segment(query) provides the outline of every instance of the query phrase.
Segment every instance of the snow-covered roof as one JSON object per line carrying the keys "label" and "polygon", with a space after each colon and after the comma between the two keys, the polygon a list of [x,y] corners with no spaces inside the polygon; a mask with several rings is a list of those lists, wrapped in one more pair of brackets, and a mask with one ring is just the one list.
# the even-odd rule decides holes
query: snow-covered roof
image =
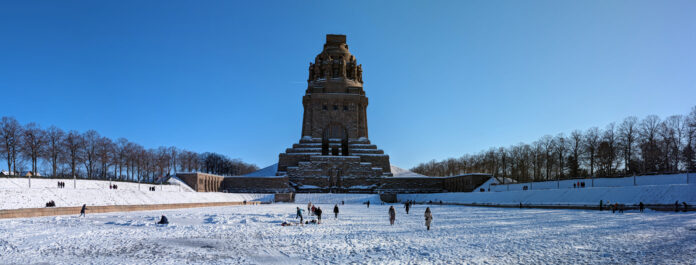
{"label": "snow-covered roof", "polygon": [[424,175],[420,174],[404,169],[394,165],[390,165],[391,170],[391,174],[392,173],[394,177],[412,177],[416,178],[429,177]]}
{"label": "snow-covered roof", "polygon": [[248,177],[276,177],[276,175],[278,167],[278,162],[267,167],[261,169],[254,172],[243,175],[243,176]]}

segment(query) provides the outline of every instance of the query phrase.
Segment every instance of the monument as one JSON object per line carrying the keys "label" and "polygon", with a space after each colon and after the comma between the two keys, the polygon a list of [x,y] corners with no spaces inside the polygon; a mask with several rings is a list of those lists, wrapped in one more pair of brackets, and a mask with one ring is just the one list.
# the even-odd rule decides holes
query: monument
{"label": "monument", "polygon": [[197,191],[249,192],[287,194],[314,192],[357,193],[377,193],[394,195],[387,200],[394,201],[396,193],[455,192],[470,192],[492,177],[487,174],[468,174],[444,177],[429,177],[394,167],[393,173],[388,156],[368,139],[367,109],[368,100],[363,89],[362,67],[348,49],[345,35],[330,35],[326,35],[326,42],[322,50],[309,65],[306,92],[302,99],[304,111],[300,141],[279,155],[278,163],[258,171],[241,176],[218,176],[197,172],[176,174]]}
{"label": "monument", "polygon": [[322,51],[315,58],[314,62],[309,64],[308,85],[302,100],[304,111],[300,141],[279,155],[278,171],[276,175],[287,175],[291,186],[301,192],[373,192],[381,184],[381,178],[392,176],[390,169],[389,156],[369,142],[368,135],[367,112],[368,100],[363,89],[362,67],[349,51],[345,35],[334,35],[328,34]]}

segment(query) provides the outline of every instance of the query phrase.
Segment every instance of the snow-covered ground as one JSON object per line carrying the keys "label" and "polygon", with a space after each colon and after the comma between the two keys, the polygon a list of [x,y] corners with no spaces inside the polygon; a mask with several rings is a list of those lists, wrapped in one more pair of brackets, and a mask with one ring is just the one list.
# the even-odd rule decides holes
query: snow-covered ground
{"label": "snow-covered ground", "polygon": [[[479,188],[492,189],[489,191],[509,191],[522,190],[525,185],[531,190],[550,189],[571,189],[576,182],[585,182],[586,187],[621,187],[632,186],[655,185],[687,184],[696,184],[696,174],[693,173],[689,174],[683,173],[681,174],[651,175],[630,177],[616,178],[577,179],[569,180],[551,181],[528,183],[497,185],[483,185]],[[508,178],[507,183],[510,183]]]}
{"label": "snow-covered ground", "polygon": [[[118,185],[118,190],[108,189],[109,181],[89,180],[77,180],[77,186],[75,190],[72,180],[59,180],[65,182],[65,188],[60,189],[55,186],[58,180],[33,178],[31,188],[28,188],[28,178],[0,178],[0,209],[37,208],[43,208],[46,202],[51,200],[55,201],[57,207],[80,206],[84,204],[97,206],[106,205],[131,205],[154,204],[189,203],[248,201],[273,201],[273,194],[244,194],[209,192],[190,192],[190,187],[183,185],[157,185],[120,182],[111,182]],[[149,187],[155,187],[156,191],[149,191]]]}
{"label": "snow-covered ground", "polygon": [[[696,213],[627,212],[623,214],[594,211],[564,210],[514,209],[454,206],[432,206],[433,226],[429,232],[425,230],[423,216],[425,205],[415,205],[408,216],[401,205],[396,205],[397,219],[395,226],[389,226],[387,215],[388,205],[372,205],[369,209],[359,204],[344,204],[337,221],[330,212],[334,205],[320,205],[325,212],[323,224],[285,227],[279,225],[284,221],[295,221],[295,207],[307,208],[305,204],[272,204],[270,205],[222,207],[118,213],[88,214],[86,218],[67,216],[0,220],[0,263],[101,264],[383,264],[696,264]],[[165,227],[153,225],[162,213],[172,222]]]}
{"label": "snow-covered ground", "polygon": [[652,185],[617,187],[573,188],[538,190],[495,192],[447,193],[417,194],[398,194],[397,199],[401,201],[412,200],[419,202],[426,202],[430,201],[437,202],[442,201],[448,203],[516,205],[520,203],[542,205],[578,205],[583,206],[587,205],[596,206],[600,201],[633,205],[642,202],[646,204],[672,204],[676,201],[682,202],[684,201],[693,206],[696,204],[696,184],[682,185]]}

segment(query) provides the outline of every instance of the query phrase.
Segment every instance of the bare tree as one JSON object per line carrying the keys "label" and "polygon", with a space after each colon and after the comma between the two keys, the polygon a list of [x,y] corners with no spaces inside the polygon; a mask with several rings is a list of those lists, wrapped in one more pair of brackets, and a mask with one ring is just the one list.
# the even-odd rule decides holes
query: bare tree
{"label": "bare tree", "polygon": [[45,158],[51,166],[51,176],[57,176],[57,170],[60,157],[63,153],[63,143],[65,135],[64,131],[54,126],[50,126],[46,131],[46,147]]}
{"label": "bare tree", "polygon": [[600,166],[601,176],[612,176],[615,172],[615,162],[617,158],[617,139],[615,131],[615,123],[610,123],[606,128],[602,137],[602,140],[598,148],[598,161]]}
{"label": "bare tree", "polygon": [[26,125],[22,135],[22,141],[24,149],[24,156],[30,160],[31,164],[31,170],[32,174],[37,174],[38,170],[38,160],[41,155],[45,145],[46,141],[45,133],[39,126],[34,123],[30,123]]}
{"label": "bare tree", "polygon": [[18,151],[21,140],[22,127],[17,120],[12,117],[2,117],[2,121],[0,123],[0,138],[2,138],[2,146],[1,146],[3,153],[8,164],[8,171],[13,175],[17,174],[17,163],[16,165]]}
{"label": "bare tree", "polygon": [[556,135],[555,141],[556,143],[555,147],[555,151],[558,157],[557,178],[558,179],[559,179],[563,178],[564,174],[565,165],[564,164],[565,157],[567,150],[567,141],[563,133]]}
{"label": "bare tree", "polygon": [[682,159],[685,165],[687,172],[690,172],[696,170],[696,106],[693,107],[691,112],[686,119],[685,126],[686,142],[682,152]]}
{"label": "bare tree", "polygon": [[102,179],[107,179],[108,175],[109,168],[112,164],[114,160],[113,158],[114,148],[114,144],[112,140],[108,138],[104,137],[99,137],[97,141],[96,151],[95,154],[100,166],[100,174]]}
{"label": "bare tree", "polygon": [[114,169],[115,173],[114,174],[118,179],[123,180],[123,168],[126,163],[126,159],[128,151],[127,147],[128,145],[128,140],[124,138],[118,138],[114,146],[114,154],[113,158],[115,166]]}
{"label": "bare tree", "polygon": [[594,177],[594,170],[595,168],[597,151],[600,143],[600,130],[596,127],[592,127],[586,132],[585,137],[585,149],[588,156],[588,160],[590,168],[590,175]]}
{"label": "bare tree", "polygon": [[580,163],[581,157],[583,153],[584,142],[584,138],[582,132],[578,130],[574,130],[571,134],[569,138],[569,143],[571,155],[571,159],[569,159],[569,164],[568,166],[570,170],[570,177],[580,177]]}
{"label": "bare tree", "polygon": [[67,154],[66,158],[68,159],[70,165],[71,171],[72,176],[77,176],[77,166],[81,161],[81,156],[80,152],[84,144],[84,140],[82,136],[79,132],[75,131],[69,131],[63,140],[63,145]]}
{"label": "bare tree", "polygon": [[656,172],[660,170],[662,166],[660,162],[661,158],[660,151],[658,144],[658,131],[660,123],[660,118],[654,115],[648,115],[640,124],[640,133],[642,140],[641,147],[641,151],[643,159],[643,172]]}
{"label": "bare tree", "polygon": [[94,175],[94,170],[96,165],[97,155],[98,142],[101,137],[95,130],[89,130],[82,135],[84,142],[82,153],[84,157],[83,156],[83,161],[88,179],[93,179]]}
{"label": "bare tree", "polygon": [[619,127],[618,132],[620,144],[621,144],[624,163],[624,174],[628,174],[635,171],[632,167],[633,146],[635,145],[636,138],[638,135],[638,120],[635,116],[631,116],[624,119],[624,120]]}
{"label": "bare tree", "polygon": [[555,144],[555,142],[553,138],[549,135],[544,135],[540,140],[543,149],[545,162],[546,177],[546,181],[551,179],[551,174],[553,166],[553,152]]}
{"label": "bare tree", "polygon": [[177,163],[178,159],[177,157],[179,152],[177,148],[173,146],[172,146],[170,147],[169,148],[170,164],[171,170],[173,171],[173,175],[177,173]]}

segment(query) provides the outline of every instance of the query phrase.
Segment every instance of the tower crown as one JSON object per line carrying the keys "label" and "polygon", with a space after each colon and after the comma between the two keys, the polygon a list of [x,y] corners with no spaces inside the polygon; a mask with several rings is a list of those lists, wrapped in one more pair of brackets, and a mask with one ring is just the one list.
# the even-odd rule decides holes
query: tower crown
{"label": "tower crown", "polygon": [[346,35],[326,34],[326,44],[325,42],[322,52],[315,57],[315,61],[309,65],[309,73],[307,93],[340,93],[363,94],[362,85],[362,66],[358,64],[354,56],[349,52],[346,40]]}

